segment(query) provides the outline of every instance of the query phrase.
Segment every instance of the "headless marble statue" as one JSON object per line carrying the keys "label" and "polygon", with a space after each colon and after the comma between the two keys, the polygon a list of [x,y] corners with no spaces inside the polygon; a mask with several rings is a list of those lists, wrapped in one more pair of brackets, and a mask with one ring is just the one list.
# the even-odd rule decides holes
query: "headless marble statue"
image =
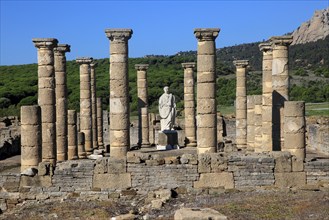
{"label": "headless marble statue", "polygon": [[160,121],[161,127],[161,131],[168,130],[173,130],[173,127],[175,123],[176,111],[175,96],[170,93],[169,94],[169,89],[166,85],[166,87],[164,87],[164,94],[162,94],[159,100],[159,111],[161,119]]}

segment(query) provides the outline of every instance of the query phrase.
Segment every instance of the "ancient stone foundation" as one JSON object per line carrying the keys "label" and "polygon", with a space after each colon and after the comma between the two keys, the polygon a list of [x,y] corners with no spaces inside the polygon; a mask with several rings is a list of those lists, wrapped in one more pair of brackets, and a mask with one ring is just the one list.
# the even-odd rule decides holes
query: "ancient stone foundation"
{"label": "ancient stone foundation", "polygon": [[304,162],[287,152],[258,153],[207,153],[203,154],[187,153],[177,156],[163,155],[155,153],[143,153],[136,151],[127,152],[127,156],[120,159],[109,157],[96,160],[80,160],[66,161],[59,163],[53,168],[49,162],[40,163],[38,167],[38,174],[33,177],[24,176],[9,173],[1,175],[0,182],[0,207],[5,210],[25,201],[26,200],[45,201],[68,198],[96,200],[113,200],[126,195],[146,194],[157,189],[170,189],[180,194],[214,193],[219,191],[235,189],[239,190],[250,189],[285,189],[289,188],[304,189],[329,190],[329,159],[315,159]]}

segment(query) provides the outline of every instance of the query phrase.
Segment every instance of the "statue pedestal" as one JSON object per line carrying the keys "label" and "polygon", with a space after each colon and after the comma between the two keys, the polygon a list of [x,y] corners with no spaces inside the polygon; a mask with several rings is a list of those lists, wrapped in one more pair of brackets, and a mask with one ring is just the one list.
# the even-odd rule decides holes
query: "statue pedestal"
{"label": "statue pedestal", "polygon": [[164,150],[179,149],[178,142],[178,135],[177,131],[173,130],[165,130],[163,131],[159,131],[158,137],[158,141],[157,150]]}

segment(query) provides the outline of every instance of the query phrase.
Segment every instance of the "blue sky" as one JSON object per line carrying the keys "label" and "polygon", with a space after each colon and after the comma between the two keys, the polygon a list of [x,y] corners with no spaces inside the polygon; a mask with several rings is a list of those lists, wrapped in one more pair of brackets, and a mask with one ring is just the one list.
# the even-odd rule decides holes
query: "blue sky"
{"label": "blue sky", "polygon": [[217,48],[243,43],[260,41],[275,35],[282,35],[295,29],[302,23],[310,19],[315,11],[328,7],[328,0],[262,1],[249,1],[245,0],[235,1],[122,1],[40,1],[0,0],[1,4],[0,49],[0,65],[7,65],[37,63],[36,49],[32,42],[32,38],[49,37],[57,38],[60,43],[66,43],[71,45],[71,53],[67,53],[67,59],[72,60],[80,56],[90,56],[96,59],[109,57],[109,42],[104,33],[105,28],[132,28],[134,33],[129,42],[129,57],[140,57],[151,54],[166,55],[171,55],[181,51],[196,50],[197,42],[192,29],[208,27],[215,28],[219,27],[221,31],[216,41]]}

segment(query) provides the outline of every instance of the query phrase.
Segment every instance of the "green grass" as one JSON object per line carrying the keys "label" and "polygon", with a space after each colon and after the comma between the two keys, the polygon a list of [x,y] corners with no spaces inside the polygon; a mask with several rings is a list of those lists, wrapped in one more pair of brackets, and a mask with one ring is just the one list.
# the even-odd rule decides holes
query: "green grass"
{"label": "green grass", "polygon": [[329,102],[326,102],[322,103],[306,103],[305,108],[306,116],[329,116]]}

